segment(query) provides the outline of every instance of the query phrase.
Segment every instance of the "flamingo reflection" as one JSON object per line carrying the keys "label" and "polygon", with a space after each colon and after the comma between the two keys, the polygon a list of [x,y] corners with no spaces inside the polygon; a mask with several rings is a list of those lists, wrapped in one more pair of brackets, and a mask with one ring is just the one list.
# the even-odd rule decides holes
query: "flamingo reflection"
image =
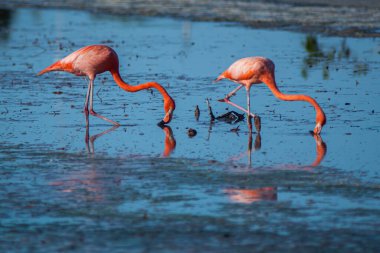
{"label": "flamingo reflection", "polygon": [[314,138],[316,143],[316,158],[314,162],[309,166],[307,166],[312,168],[317,166],[321,163],[325,156],[327,151],[327,147],[325,143],[323,142],[322,138],[318,135],[313,135]]}
{"label": "flamingo reflection", "polygon": [[86,115],[86,132],[85,137],[86,149],[89,154],[93,154],[95,152],[94,143],[96,139],[102,136],[115,130],[121,126],[119,125],[115,125],[112,127],[102,132],[92,136],[90,136],[90,129],[89,131],[90,126],[89,121],[89,117],[87,113]]}
{"label": "flamingo reflection", "polygon": [[162,128],[165,134],[164,149],[162,156],[165,157],[169,157],[174,150],[176,146],[176,141],[174,137],[173,132],[170,126],[164,125]]}
{"label": "flamingo reflection", "polygon": [[228,194],[229,199],[233,202],[241,203],[246,204],[250,204],[254,202],[266,200],[267,201],[276,201],[277,199],[277,187],[260,187],[262,188],[250,189],[227,189],[223,191],[227,194]]}
{"label": "flamingo reflection", "polygon": [[[223,191],[227,194],[230,201],[238,203],[246,204],[250,204],[254,202],[261,201],[276,201],[278,196],[278,192],[277,187],[267,186],[269,187],[263,187],[252,189],[226,189]],[[316,167],[320,165],[324,158],[326,154],[327,150],[327,146],[319,135],[313,135],[316,146],[316,157],[313,163],[309,165],[304,166],[296,165],[283,165],[278,169],[295,170],[305,170],[309,171]],[[252,135],[249,139],[249,143],[248,147],[249,157],[251,152],[252,146]],[[258,140],[256,136],[256,141],[260,141],[261,146],[261,138]]]}
{"label": "flamingo reflection", "polygon": [[[120,126],[116,125],[102,132],[92,136],[90,136],[90,130],[89,118],[87,114],[86,116],[86,133],[85,137],[86,149],[89,154],[93,154],[95,151],[94,144],[95,140],[102,136],[115,130]],[[163,157],[169,157],[174,150],[176,146],[176,141],[174,137],[173,132],[170,126],[165,125],[161,126],[160,126],[163,131],[165,135],[164,146],[164,150],[162,154]]]}
{"label": "flamingo reflection", "polygon": [[248,136],[248,144],[247,151],[235,156],[231,157],[230,160],[232,161],[236,161],[241,159],[246,156],[248,156],[248,167],[250,168],[252,164],[252,153],[256,151],[260,150],[261,146],[261,137],[260,133],[257,133],[255,137],[254,146],[253,143],[253,135],[251,131],[249,131]]}
{"label": "flamingo reflection", "polygon": [[[55,181],[50,182],[49,185],[56,187],[59,192],[66,193],[75,194],[75,197],[82,198],[89,202],[98,202],[104,200],[104,196],[106,192],[105,188],[107,183],[104,178],[106,172],[98,169],[98,165],[95,160],[89,159],[86,168],[72,169],[69,173],[65,174],[65,177]],[[90,129],[89,118],[86,114],[86,124],[85,143],[87,152],[92,155],[95,153],[95,149],[94,142],[100,137],[117,129],[120,126],[116,125],[100,133],[90,136]],[[161,126],[162,129],[165,135],[163,157],[169,157],[176,147],[176,142],[172,130],[169,126]],[[122,180],[117,177],[112,180],[117,184]]]}
{"label": "flamingo reflection", "polygon": [[[86,201],[91,202],[93,201],[98,202],[104,200],[104,188],[105,188],[101,179],[104,175],[99,175],[96,165],[92,160],[89,160],[86,168],[78,170],[75,169],[66,175],[68,176],[57,181],[50,182],[49,185],[58,187],[59,191],[61,192],[74,194],[78,192],[86,192],[86,194],[82,194],[80,197],[84,198]],[[95,149],[94,144],[95,140],[102,136],[115,130],[120,126],[116,125],[100,133],[90,136],[90,129],[89,118],[86,114],[86,126],[85,141],[87,153],[91,154],[95,154]]]}

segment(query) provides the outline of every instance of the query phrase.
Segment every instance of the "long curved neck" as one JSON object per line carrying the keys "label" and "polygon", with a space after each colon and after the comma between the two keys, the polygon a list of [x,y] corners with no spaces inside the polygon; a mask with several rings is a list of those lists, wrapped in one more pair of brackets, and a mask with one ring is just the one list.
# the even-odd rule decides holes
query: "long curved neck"
{"label": "long curved neck", "polygon": [[154,88],[158,90],[162,95],[165,101],[172,98],[170,96],[167,92],[161,85],[155,82],[149,82],[141,84],[136,85],[134,86],[127,83],[122,79],[118,70],[112,70],[110,71],[115,81],[118,85],[120,87],[124,90],[128,92],[137,92],[141,90],[152,88]]}
{"label": "long curved neck", "polygon": [[263,82],[267,85],[273,94],[279,99],[286,101],[304,101],[308,102],[315,108],[316,112],[316,121],[325,123],[326,119],[325,115],[322,109],[315,99],[314,99],[309,96],[301,94],[285,94],[281,92],[278,88],[274,79],[275,78],[266,77],[268,78],[264,78]]}

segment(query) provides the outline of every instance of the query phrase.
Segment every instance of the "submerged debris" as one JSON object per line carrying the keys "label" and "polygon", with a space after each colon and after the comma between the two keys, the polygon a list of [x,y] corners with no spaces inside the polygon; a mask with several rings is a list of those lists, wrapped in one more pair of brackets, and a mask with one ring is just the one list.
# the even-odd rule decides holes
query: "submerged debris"
{"label": "submerged debris", "polygon": [[195,110],[194,114],[197,121],[199,120],[200,112],[198,105],[197,104]]}
{"label": "submerged debris", "polygon": [[215,115],[213,114],[211,106],[208,98],[207,97],[206,101],[208,108],[211,122],[212,121],[216,120],[215,119],[226,122],[227,123],[234,124],[243,120],[244,118],[244,114],[236,113],[238,112],[232,111],[228,112],[220,116],[215,117]]}
{"label": "submerged debris", "polygon": [[[216,120],[215,119],[226,122],[226,123],[233,124],[237,123],[241,121],[245,118],[244,114],[241,114],[235,111],[231,111],[224,114],[220,116],[215,117],[212,111],[212,109],[208,98],[207,97],[206,102],[208,107],[211,120],[212,121]],[[256,115],[254,118],[254,122],[257,132],[260,132],[261,130],[261,119],[260,117]],[[231,131],[236,132],[238,131],[238,127],[235,129],[231,129]],[[253,117],[250,117],[249,121],[251,122],[251,118]]]}
{"label": "submerged debris", "polygon": [[244,120],[244,114],[241,114],[234,111],[231,111],[215,118],[218,120],[223,121],[227,123],[234,124],[243,120]]}
{"label": "submerged debris", "polygon": [[259,132],[256,136],[254,144],[254,150],[257,151],[261,149],[261,136]]}
{"label": "submerged debris", "polygon": [[241,126],[238,126],[235,128],[230,129],[231,132],[239,133],[237,132],[240,131],[239,127]]}
{"label": "submerged debris", "polygon": [[254,121],[255,127],[258,133],[259,132],[260,134],[261,128],[261,119],[260,117],[256,115],[254,118]]}
{"label": "submerged debris", "polygon": [[207,98],[206,97],[206,101],[208,108],[211,122],[212,121],[216,120],[215,119],[215,117],[212,111],[212,109],[210,105],[209,99]]}

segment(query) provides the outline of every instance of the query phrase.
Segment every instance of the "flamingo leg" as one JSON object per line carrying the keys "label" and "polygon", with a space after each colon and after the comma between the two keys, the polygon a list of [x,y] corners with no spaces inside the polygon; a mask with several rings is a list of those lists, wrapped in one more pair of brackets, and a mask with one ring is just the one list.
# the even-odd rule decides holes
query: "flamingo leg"
{"label": "flamingo leg", "polygon": [[88,110],[89,98],[91,86],[91,84],[89,81],[87,92],[85,101],[83,113],[84,111],[86,114],[87,116],[89,111]]}
{"label": "flamingo leg", "polygon": [[250,131],[252,131],[252,119],[250,109],[250,88],[248,88],[250,87],[246,88],[247,94],[247,120],[248,126]]}
{"label": "flamingo leg", "polygon": [[[239,109],[240,110],[246,113],[248,113],[248,111],[244,108],[236,104],[225,98],[218,101],[223,102],[224,102]],[[255,114],[251,113],[250,112],[251,117],[255,118],[256,116]]]}
{"label": "flamingo leg", "polygon": [[93,79],[90,79],[90,91],[89,98],[90,114],[106,121],[111,123],[116,126],[120,126],[120,124],[105,117],[97,113],[93,110],[93,93],[94,83]]}
{"label": "flamingo leg", "polygon": [[226,95],[225,99],[229,99],[231,97],[235,95],[235,93],[243,87],[244,86],[240,84],[239,86]]}

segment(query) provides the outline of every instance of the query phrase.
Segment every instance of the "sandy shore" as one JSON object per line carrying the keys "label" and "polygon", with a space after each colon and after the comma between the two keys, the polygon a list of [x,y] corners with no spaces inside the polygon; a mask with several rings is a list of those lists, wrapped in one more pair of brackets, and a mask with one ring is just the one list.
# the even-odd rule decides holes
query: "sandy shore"
{"label": "sandy shore", "polygon": [[0,0],[0,4],[6,8],[23,7],[46,7],[65,8],[84,9],[96,12],[103,12],[126,15],[168,16],[207,21],[233,21],[259,28],[271,28],[298,31],[323,33],[329,35],[360,37],[380,37],[380,2],[371,0],[358,1],[350,0],[346,1],[340,0],[284,0],[262,1],[239,0],[235,1],[229,0],[222,0],[218,1],[208,0],[197,1],[191,0],[162,0],[158,1],[152,0],[97,0],[93,1],[77,0],[44,1],[38,0]]}

